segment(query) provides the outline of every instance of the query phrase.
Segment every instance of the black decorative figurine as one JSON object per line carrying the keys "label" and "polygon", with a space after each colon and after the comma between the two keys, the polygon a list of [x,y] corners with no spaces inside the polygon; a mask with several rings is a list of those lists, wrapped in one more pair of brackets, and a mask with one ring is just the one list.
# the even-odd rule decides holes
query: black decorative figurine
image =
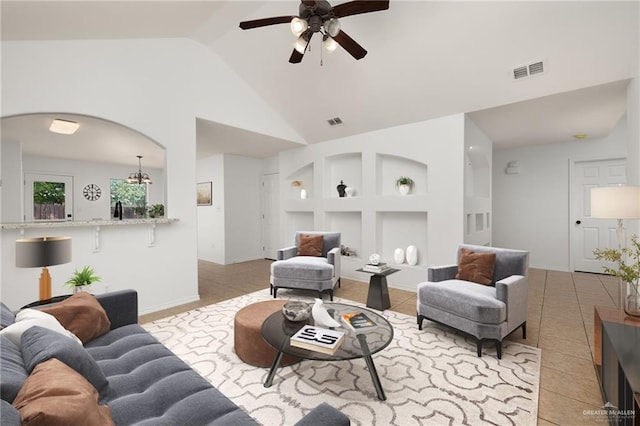
{"label": "black decorative figurine", "polygon": [[339,196],[340,197],[344,197],[346,196],[345,192],[346,186],[341,179],[339,186],[338,184],[337,189]]}
{"label": "black decorative figurine", "polygon": [[119,218],[117,219],[122,220],[122,213],[123,215],[122,208],[122,203],[119,201],[117,201],[115,205],[114,212],[114,218]]}

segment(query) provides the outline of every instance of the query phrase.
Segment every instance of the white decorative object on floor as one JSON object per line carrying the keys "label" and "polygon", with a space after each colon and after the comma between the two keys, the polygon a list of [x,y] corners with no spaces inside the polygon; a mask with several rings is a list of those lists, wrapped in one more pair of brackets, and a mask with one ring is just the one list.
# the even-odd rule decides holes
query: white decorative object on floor
{"label": "white decorative object on floor", "polygon": [[416,246],[412,245],[411,245],[407,247],[406,252],[406,259],[408,264],[411,265],[416,265],[418,262],[418,251]]}
{"label": "white decorative object on floor", "polygon": [[399,264],[400,264],[404,263],[405,259],[405,253],[404,249],[400,248],[396,248],[394,252],[394,261]]}
{"label": "white decorative object on floor", "polygon": [[369,263],[372,265],[377,265],[379,264],[381,260],[381,256],[379,254],[375,253],[374,253],[369,256]]}
{"label": "white decorative object on floor", "polygon": [[322,299],[316,298],[314,304],[312,308],[312,315],[316,326],[330,328],[335,328],[340,327],[340,323],[331,317],[328,312],[324,306]]}

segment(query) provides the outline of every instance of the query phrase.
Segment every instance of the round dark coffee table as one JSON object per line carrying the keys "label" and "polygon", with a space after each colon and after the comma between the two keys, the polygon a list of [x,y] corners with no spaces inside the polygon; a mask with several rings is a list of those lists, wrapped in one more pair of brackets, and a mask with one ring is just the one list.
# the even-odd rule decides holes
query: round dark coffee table
{"label": "round dark coffee table", "polygon": [[382,316],[368,309],[352,305],[340,303],[324,303],[325,307],[334,318],[339,318],[341,314],[360,311],[364,313],[376,323],[376,327],[369,329],[354,331],[344,326],[337,330],[345,332],[345,339],[336,352],[332,355],[291,346],[289,345],[290,337],[306,324],[314,325],[312,317],[308,321],[292,322],[286,319],[281,312],[277,312],[267,317],[262,326],[262,334],[267,343],[274,347],[277,352],[266,380],[264,386],[270,387],[281,360],[284,354],[310,360],[331,361],[339,361],[363,358],[366,363],[379,399],[387,400],[371,356],[387,347],[393,339],[393,329],[390,323]]}

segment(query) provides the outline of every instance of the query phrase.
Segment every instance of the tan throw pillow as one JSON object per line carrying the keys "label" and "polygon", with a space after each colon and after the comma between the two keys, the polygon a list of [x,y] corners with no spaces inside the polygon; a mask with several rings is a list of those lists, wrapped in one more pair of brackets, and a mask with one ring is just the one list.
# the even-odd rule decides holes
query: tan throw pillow
{"label": "tan throw pillow", "polygon": [[323,240],[323,235],[306,235],[304,234],[299,236],[299,246],[297,254],[299,256],[315,256],[317,257],[322,256]]}
{"label": "tan throw pillow", "polygon": [[485,285],[492,285],[495,260],[496,256],[495,253],[483,253],[473,252],[467,249],[462,248],[459,261],[458,271],[455,277],[457,279],[474,282]]}
{"label": "tan throw pillow", "polygon": [[60,303],[49,308],[43,309],[43,311],[52,315],[59,321],[64,328],[70,331],[78,337],[84,344],[106,333],[110,330],[111,324],[104,309],[93,295],[85,292],[81,292],[72,296]]}
{"label": "tan throw pillow", "polygon": [[27,426],[36,425],[47,425],[52,426],[61,425],[94,425],[99,426],[114,425],[109,407],[105,405],[98,405],[98,394],[96,390],[85,378],[62,362],[54,358],[37,365],[25,382],[12,404],[20,413],[22,424]]}

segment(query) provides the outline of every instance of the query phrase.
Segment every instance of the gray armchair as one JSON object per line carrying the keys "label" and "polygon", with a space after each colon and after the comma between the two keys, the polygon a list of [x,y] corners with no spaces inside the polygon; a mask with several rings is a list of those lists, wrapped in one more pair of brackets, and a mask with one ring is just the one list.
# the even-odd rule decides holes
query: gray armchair
{"label": "gray armchair", "polygon": [[[336,285],[340,286],[340,255],[341,234],[337,232],[330,232],[298,231],[295,235],[295,245],[277,251],[277,260],[271,264],[270,290],[275,299],[279,288],[310,290],[318,292],[320,299],[324,292],[328,292],[333,301],[333,290]],[[301,235],[323,235],[323,242],[320,256],[297,256]]]}
{"label": "gray armchair", "polygon": [[528,252],[524,251],[471,245],[461,245],[458,250],[458,259],[463,248],[476,253],[496,253],[492,285],[486,285],[455,279],[459,265],[453,265],[428,268],[428,281],[418,284],[417,291],[417,320],[420,331],[424,318],[453,327],[477,338],[477,357],[481,357],[483,341],[492,340],[496,342],[497,358],[502,357],[502,342],[505,337],[518,328],[522,326],[523,338],[526,338],[527,296]]}

